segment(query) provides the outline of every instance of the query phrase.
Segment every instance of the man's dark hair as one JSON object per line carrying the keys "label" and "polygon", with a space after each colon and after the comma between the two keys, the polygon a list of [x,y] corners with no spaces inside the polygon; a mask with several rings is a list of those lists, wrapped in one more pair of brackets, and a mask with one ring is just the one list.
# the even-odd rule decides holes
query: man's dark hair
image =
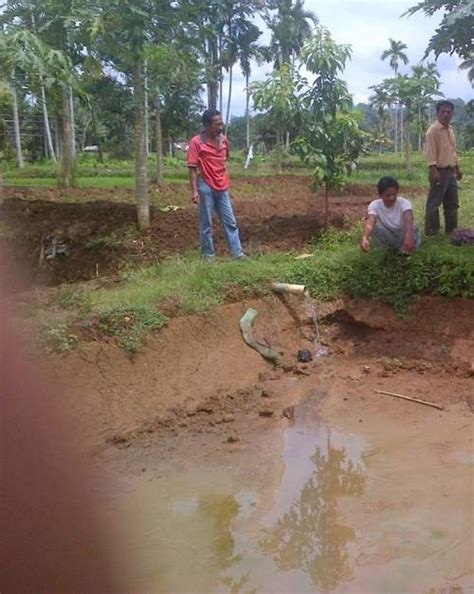
{"label": "man's dark hair", "polygon": [[203,125],[206,127],[212,124],[212,119],[216,116],[221,115],[220,111],[216,109],[208,109],[203,112],[201,120]]}
{"label": "man's dark hair", "polygon": [[388,188],[395,188],[398,193],[399,188],[399,184],[397,180],[394,178],[390,176],[384,176],[378,181],[377,188],[379,195],[383,194]]}
{"label": "man's dark hair", "polygon": [[451,101],[447,100],[442,100],[436,103],[436,113],[438,113],[439,112],[441,108],[448,106],[449,107],[454,111],[455,107],[453,103]]}

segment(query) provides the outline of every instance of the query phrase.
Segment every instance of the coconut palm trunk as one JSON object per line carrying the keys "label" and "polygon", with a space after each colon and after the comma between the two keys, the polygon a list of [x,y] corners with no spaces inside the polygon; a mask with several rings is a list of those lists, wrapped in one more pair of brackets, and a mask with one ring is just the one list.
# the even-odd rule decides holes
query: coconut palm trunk
{"label": "coconut palm trunk", "polygon": [[422,137],[421,133],[422,117],[422,112],[421,105],[419,102],[418,107],[418,116],[417,114],[418,122],[418,127],[417,125],[418,131],[418,152],[421,152],[422,148]]}
{"label": "coconut palm trunk", "polygon": [[163,146],[162,134],[161,111],[161,102],[159,92],[157,88],[156,99],[156,105],[155,112],[156,116],[155,127],[156,158],[156,176],[157,184],[163,184],[164,180],[163,167]]}
{"label": "coconut palm trunk", "polygon": [[145,138],[146,156],[150,155],[150,144],[149,121],[149,109],[148,86],[148,72],[147,63],[145,59],[144,64],[144,98],[145,120],[144,124],[145,130]]}
{"label": "coconut palm trunk", "polygon": [[283,134],[284,134],[282,130],[278,129],[276,133],[277,155],[277,164],[278,174],[282,174],[283,172],[282,168],[283,152]]}
{"label": "coconut palm trunk", "polygon": [[395,133],[394,152],[398,154],[398,104],[395,104],[395,109],[394,113],[395,117]]}
{"label": "coconut palm trunk", "polygon": [[[219,110],[222,115],[223,111],[223,100],[224,78],[224,73],[222,61],[222,38],[223,37],[219,36],[218,45],[218,55],[216,59],[219,64],[219,86],[218,90],[219,96]],[[217,104],[217,99],[216,102]]]}
{"label": "coconut palm trunk", "polygon": [[324,222],[324,226],[326,230],[329,228],[329,189],[327,181],[325,184],[325,209]]}
{"label": "coconut palm trunk", "polygon": [[405,138],[404,131],[404,107],[402,103],[400,106],[400,152],[403,153],[404,149],[404,142]]}
{"label": "coconut palm trunk", "polygon": [[71,112],[71,97],[69,89],[62,89],[62,96],[61,123],[62,140],[61,145],[62,145],[61,160],[58,182],[59,186],[64,187],[71,187],[74,182],[73,174],[74,164],[74,156],[73,147],[74,139]]}
{"label": "coconut palm trunk", "polygon": [[226,113],[225,128],[226,134],[228,129],[230,114],[230,110],[232,94],[233,73],[233,69],[232,64],[229,69],[229,80],[228,93],[227,104]]}
{"label": "coconut palm trunk", "polygon": [[250,101],[249,80],[249,75],[250,74],[246,73],[246,113],[245,111],[246,117],[246,141],[247,151],[249,150],[250,146],[250,114],[249,105]]}
{"label": "coconut palm trunk", "polygon": [[47,105],[45,87],[42,81],[40,85],[42,107],[44,123],[44,127],[46,138],[48,150],[51,157],[55,164],[57,160],[53,143]]}
{"label": "coconut palm trunk", "polygon": [[70,105],[69,109],[71,126],[71,139],[70,137],[72,155],[74,160],[76,156],[76,142],[75,121],[74,98],[73,91],[72,87],[69,87],[69,101]]}
{"label": "coconut palm trunk", "polygon": [[208,68],[211,72],[208,76],[207,84],[208,106],[209,109],[217,109],[218,96],[219,92],[219,80],[216,80],[214,69],[218,62],[218,47],[215,38],[211,36],[208,40],[208,53],[209,57]]}
{"label": "coconut palm trunk", "polygon": [[21,134],[19,117],[18,104],[18,97],[17,92],[14,81],[11,89],[12,97],[13,120],[14,128],[14,139],[17,158],[17,163],[19,168],[23,169],[25,165],[23,155],[21,139]]}
{"label": "coconut palm trunk", "polygon": [[407,174],[410,177],[412,174],[412,168],[411,155],[412,151],[410,134],[411,134],[409,122],[410,122],[410,115],[407,107],[407,118],[405,124],[405,133],[404,146],[405,158]]}
{"label": "coconut palm trunk", "polygon": [[145,130],[145,92],[144,69],[144,60],[142,56],[136,56],[133,72],[135,123],[135,176],[138,228],[141,230],[147,229],[150,224],[149,204],[148,195],[148,183],[146,153]]}

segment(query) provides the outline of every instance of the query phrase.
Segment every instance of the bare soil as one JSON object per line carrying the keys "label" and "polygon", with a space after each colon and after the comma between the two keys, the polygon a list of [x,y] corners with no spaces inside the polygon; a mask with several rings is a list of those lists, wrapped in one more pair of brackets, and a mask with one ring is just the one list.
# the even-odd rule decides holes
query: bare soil
{"label": "bare soil", "polygon": [[[4,188],[4,204],[0,206],[1,244],[16,272],[22,271],[25,284],[53,285],[87,280],[114,274],[127,265],[151,263],[173,254],[180,254],[199,249],[197,209],[189,205],[187,184],[175,183],[152,189],[151,228],[145,233],[136,232],[136,216],[132,189],[83,189],[65,190],[41,188]],[[311,192],[309,178],[301,176],[270,177],[238,179],[231,188],[245,249],[249,253],[282,250],[301,249],[322,232],[324,201],[322,194]],[[363,217],[374,190],[369,186],[355,185],[348,187],[344,194],[331,197],[331,225],[341,228]],[[67,246],[68,255],[47,259],[42,253],[54,240]],[[227,251],[221,229],[216,224],[216,243],[219,254]],[[177,205],[178,210],[163,210],[160,205]]]}
{"label": "bare soil", "polygon": [[[53,359],[49,369],[56,381],[63,383],[65,401],[76,419],[83,419],[92,443],[101,449],[109,444],[124,447],[187,434],[206,433],[220,435],[224,441],[238,435],[242,427],[282,421],[292,417],[290,408],[301,397],[301,389],[325,382],[337,384],[339,393],[364,399],[382,408],[394,406],[390,398],[375,394],[375,389],[399,392],[447,406],[461,402],[474,411],[473,369],[474,335],[474,301],[459,299],[424,298],[414,305],[407,316],[400,318],[384,305],[361,302],[337,302],[321,306],[323,344],[327,346],[330,355],[304,364],[298,362],[296,356],[298,349],[314,349],[314,330],[307,313],[295,298],[290,311],[278,298],[269,297],[263,300],[230,304],[209,315],[174,318],[169,325],[150,339],[145,350],[131,361],[121,349],[110,344],[92,343],[80,351],[61,358]],[[245,345],[240,334],[238,321],[249,306],[257,308],[256,333],[259,339],[283,351],[283,361],[277,368],[268,363],[256,352]],[[428,413],[421,405],[400,402],[400,411],[410,406],[419,407],[420,416]]]}

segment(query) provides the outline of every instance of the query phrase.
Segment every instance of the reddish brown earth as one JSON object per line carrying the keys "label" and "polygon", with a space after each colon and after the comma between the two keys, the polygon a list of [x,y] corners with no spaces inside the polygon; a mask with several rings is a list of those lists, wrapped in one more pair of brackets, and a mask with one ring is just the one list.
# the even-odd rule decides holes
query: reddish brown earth
{"label": "reddish brown earth", "polygon": [[[196,208],[188,204],[189,194],[187,185],[175,183],[151,191],[151,230],[140,235],[135,228],[136,217],[132,189],[76,189],[68,191],[43,188],[4,188],[4,203],[0,208],[0,219],[4,226],[1,236],[5,252],[10,254],[16,270],[23,269],[26,280],[39,284],[53,285],[63,282],[73,282],[113,274],[125,265],[154,262],[170,254],[180,254],[198,249],[198,225]],[[321,232],[323,225],[324,197],[310,190],[310,179],[301,176],[237,179],[232,189],[243,242],[248,253],[282,250],[300,249]],[[350,222],[363,217],[368,203],[372,198],[372,188],[364,186],[349,186],[343,195],[331,197],[331,225],[342,228]],[[59,256],[53,260],[43,259],[41,255],[42,246],[47,246],[54,237],[66,243],[70,254],[66,257]],[[216,229],[217,250],[222,254],[226,253],[225,241],[217,224]],[[158,204],[181,205],[179,210],[162,211]]]}
{"label": "reddish brown earth", "polygon": [[[294,305],[300,321],[296,321],[279,299],[269,298],[228,305],[208,315],[174,318],[166,328],[152,336],[143,352],[131,360],[118,348],[108,343],[95,342],[80,351],[61,358],[54,358],[49,368],[55,379],[64,385],[63,397],[75,419],[82,419],[96,445],[116,444],[120,446],[183,434],[214,433],[226,439],[247,428],[249,423],[281,422],[285,410],[301,397],[301,391],[324,380],[338,385],[340,393],[357,393],[381,405],[394,406],[390,399],[375,394],[374,389],[383,389],[425,399],[446,406],[462,401],[474,411],[472,359],[474,343],[474,301],[458,299],[425,298],[413,306],[406,317],[400,319],[386,306],[362,302],[337,302],[321,306],[323,342],[331,354],[307,364],[297,363],[297,349],[312,348],[313,328],[305,310],[295,298]],[[281,349],[285,355],[282,364],[275,368],[243,343],[237,322],[249,306],[255,307],[259,313],[254,327],[257,338]],[[421,405],[400,403],[400,407]],[[426,414],[426,410],[420,406],[420,415]]]}

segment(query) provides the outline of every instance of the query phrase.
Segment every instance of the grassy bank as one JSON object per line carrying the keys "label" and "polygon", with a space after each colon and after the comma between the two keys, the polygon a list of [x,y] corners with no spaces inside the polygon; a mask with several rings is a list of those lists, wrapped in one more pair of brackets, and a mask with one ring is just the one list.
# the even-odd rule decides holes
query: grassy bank
{"label": "grassy bank", "polygon": [[[343,296],[381,300],[402,312],[417,295],[431,294],[449,297],[474,297],[474,247],[455,247],[445,238],[426,240],[422,248],[408,258],[396,254],[373,251],[368,254],[361,253],[357,245],[360,230],[356,228],[346,233],[329,233],[314,247],[311,257],[301,260],[295,259],[295,254],[271,254],[254,257],[243,263],[224,259],[209,264],[194,256],[171,259],[160,264],[134,271],[126,276],[122,285],[113,289],[85,290],[67,286],[56,298],[56,305],[76,312],[73,327],[113,337],[130,353],[137,352],[148,331],[161,327],[166,323],[166,316],[161,312],[172,310],[174,314],[204,313],[228,301],[245,296],[261,296],[270,292],[270,282],[276,280],[308,285],[312,296],[325,300]],[[59,342],[65,342],[61,334]]]}

